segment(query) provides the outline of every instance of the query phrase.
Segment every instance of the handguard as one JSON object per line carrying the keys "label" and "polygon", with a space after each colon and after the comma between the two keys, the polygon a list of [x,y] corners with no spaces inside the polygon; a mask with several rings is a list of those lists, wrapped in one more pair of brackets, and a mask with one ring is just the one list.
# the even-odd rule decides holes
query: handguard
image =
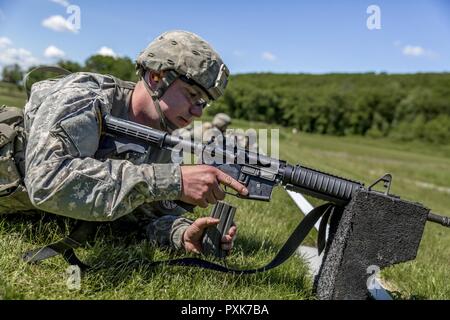
{"label": "handguard", "polygon": [[219,224],[206,229],[202,242],[203,252],[206,255],[212,255],[218,258],[225,258],[228,252],[229,251],[221,249],[221,241],[222,237],[226,235],[228,231],[232,226],[235,214],[236,208],[225,202],[219,201],[213,208],[211,214],[212,218],[220,219]]}

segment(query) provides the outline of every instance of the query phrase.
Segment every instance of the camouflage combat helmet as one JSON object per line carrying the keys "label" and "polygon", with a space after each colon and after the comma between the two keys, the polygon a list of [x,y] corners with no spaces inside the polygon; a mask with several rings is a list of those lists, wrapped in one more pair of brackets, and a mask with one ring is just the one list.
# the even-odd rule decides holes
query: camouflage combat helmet
{"label": "camouflage combat helmet", "polygon": [[163,78],[163,87],[158,89],[157,95],[161,97],[163,93],[175,79],[180,77],[189,83],[195,84],[205,91],[205,92],[211,100],[216,100],[222,95],[226,86],[229,73],[228,69],[220,57],[209,44],[197,35],[193,33],[185,31],[176,30],[166,32],[161,35],[151,42],[146,49],[141,52],[138,57],[136,63],[137,74],[142,77],[146,70],[161,71],[168,71],[166,79]]}
{"label": "camouflage combat helmet", "polygon": [[224,131],[225,130],[227,126],[231,124],[231,117],[224,113],[219,113],[215,115],[212,122],[213,126],[217,127],[218,128],[222,131]]}

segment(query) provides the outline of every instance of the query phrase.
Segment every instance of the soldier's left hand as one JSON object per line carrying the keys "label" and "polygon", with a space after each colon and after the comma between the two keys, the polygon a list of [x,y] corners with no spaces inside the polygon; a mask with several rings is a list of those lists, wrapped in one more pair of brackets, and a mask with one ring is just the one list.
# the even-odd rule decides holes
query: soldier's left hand
{"label": "soldier's left hand", "polygon": [[[200,254],[202,250],[202,237],[205,229],[218,224],[221,220],[208,217],[203,217],[196,220],[188,227],[184,233],[183,238],[184,246],[186,251],[195,253]],[[226,235],[222,238],[221,245],[223,250],[231,251],[237,232],[237,228],[234,224],[228,231]]]}

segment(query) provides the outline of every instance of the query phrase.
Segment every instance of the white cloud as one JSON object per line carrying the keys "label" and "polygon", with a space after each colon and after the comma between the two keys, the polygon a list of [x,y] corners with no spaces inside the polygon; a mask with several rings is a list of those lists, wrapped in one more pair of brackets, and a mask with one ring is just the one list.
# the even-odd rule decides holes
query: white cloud
{"label": "white cloud", "polygon": [[411,56],[421,56],[425,54],[425,50],[422,47],[418,46],[414,46],[408,45],[404,47],[403,47],[402,51],[404,55]]}
{"label": "white cloud", "polygon": [[32,66],[40,64],[40,60],[34,56],[31,52],[25,49],[21,48],[16,48],[12,46],[13,42],[9,38],[5,37],[0,37],[0,70],[7,65],[17,64],[23,69],[27,69]]}
{"label": "white cloud", "polygon": [[277,58],[273,53],[269,52],[265,51],[267,52],[263,52],[261,56],[262,59],[268,61],[273,61],[277,60]]}
{"label": "white cloud", "polygon": [[67,7],[71,4],[68,1],[64,0],[50,0],[50,1],[61,5],[65,7]]}
{"label": "white cloud", "polygon": [[33,56],[31,52],[22,48],[15,48],[11,47],[4,50],[0,51],[0,65],[3,66],[13,64],[18,64],[24,69],[26,69],[33,65],[38,65],[40,60]]}
{"label": "white cloud", "polygon": [[0,48],[9,47],[12,43],[12,42],[9,38],[5,37],[0,37]]}
{"label": "white cloud", "polygon": [[45,49],[44,54],[45,57],[53,59],[56,58],[56,59],[61,58],[62,58],[65,56],[65,52],[58,48],[52,45],[51,45]]}
{"label": "white cloud", "polygon": [[117,57],[117,54],[111,48],[104,46],[102,46],[97,53],[99,55],[115,57]]}
{"label": "white cloud", "polygon": [[45,27],[54,31],[61,32],[69,31],[70,32],[76,33],[78,32],[76,28],[63,17],[60,15],[54,15],[42,21],[42,25]]}
{"label": "white cloud", "polygon": [[437,56],[438,55],[434,52],[430,50],[424,48],[420,46],[408,45],[407,45],[402,48],[402,51],[403,55],[407,56],[416,57],[426,57],[433,58]]}

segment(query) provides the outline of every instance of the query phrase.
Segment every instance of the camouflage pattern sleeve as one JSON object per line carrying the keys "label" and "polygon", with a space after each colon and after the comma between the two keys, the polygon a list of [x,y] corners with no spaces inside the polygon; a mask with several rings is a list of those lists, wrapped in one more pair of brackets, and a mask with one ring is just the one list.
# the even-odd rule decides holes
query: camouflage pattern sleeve
{"label": "camouflage pattern sleeve", "polygon": [[146,233],[147,239],[161,246],[170,247],[176,250],[184,249],[183,238],[184,233],[187,228],[192,224],[192,221],[186,218],[177,216],[169,215],[163,215],[165,216],[157,217],[155,216],[146,227]]}
{"label": "camouflage pattern sleeve", "polygon": [[143,204],[134,211],[133,214],[138,221],[141,230],[149,241],[163,247],[168,247],[177,250],[184,249],[183,241],[183,234],[187,227],[191,225],[194,221],[180,216],[180,212],[174,211],[174,214],[170,214],[165,210],[161,210],[157,202],[152,202],[154,203]]}
{"label": "camouflage pattern sleeve", "polygon": [[108,102],[99,94],[85,86],[74,88],[62,88],[45,97],[40,104],[38,110],[33,102],[33,93],[25,108],[26,119],[25,124],[29,136],[26,154],[25,184],[32,202],[38,209],[82,220],[103,221],[111,221],[132,212],[135,208],[144,203],[159,200],[175,200],[181,197],[181,171],[179,165],[171,164],[135,165],[128,161],[109,159],[103,162],[93,158],[98,147],[100,136],[100,128],[98,122],[98,113]]}

